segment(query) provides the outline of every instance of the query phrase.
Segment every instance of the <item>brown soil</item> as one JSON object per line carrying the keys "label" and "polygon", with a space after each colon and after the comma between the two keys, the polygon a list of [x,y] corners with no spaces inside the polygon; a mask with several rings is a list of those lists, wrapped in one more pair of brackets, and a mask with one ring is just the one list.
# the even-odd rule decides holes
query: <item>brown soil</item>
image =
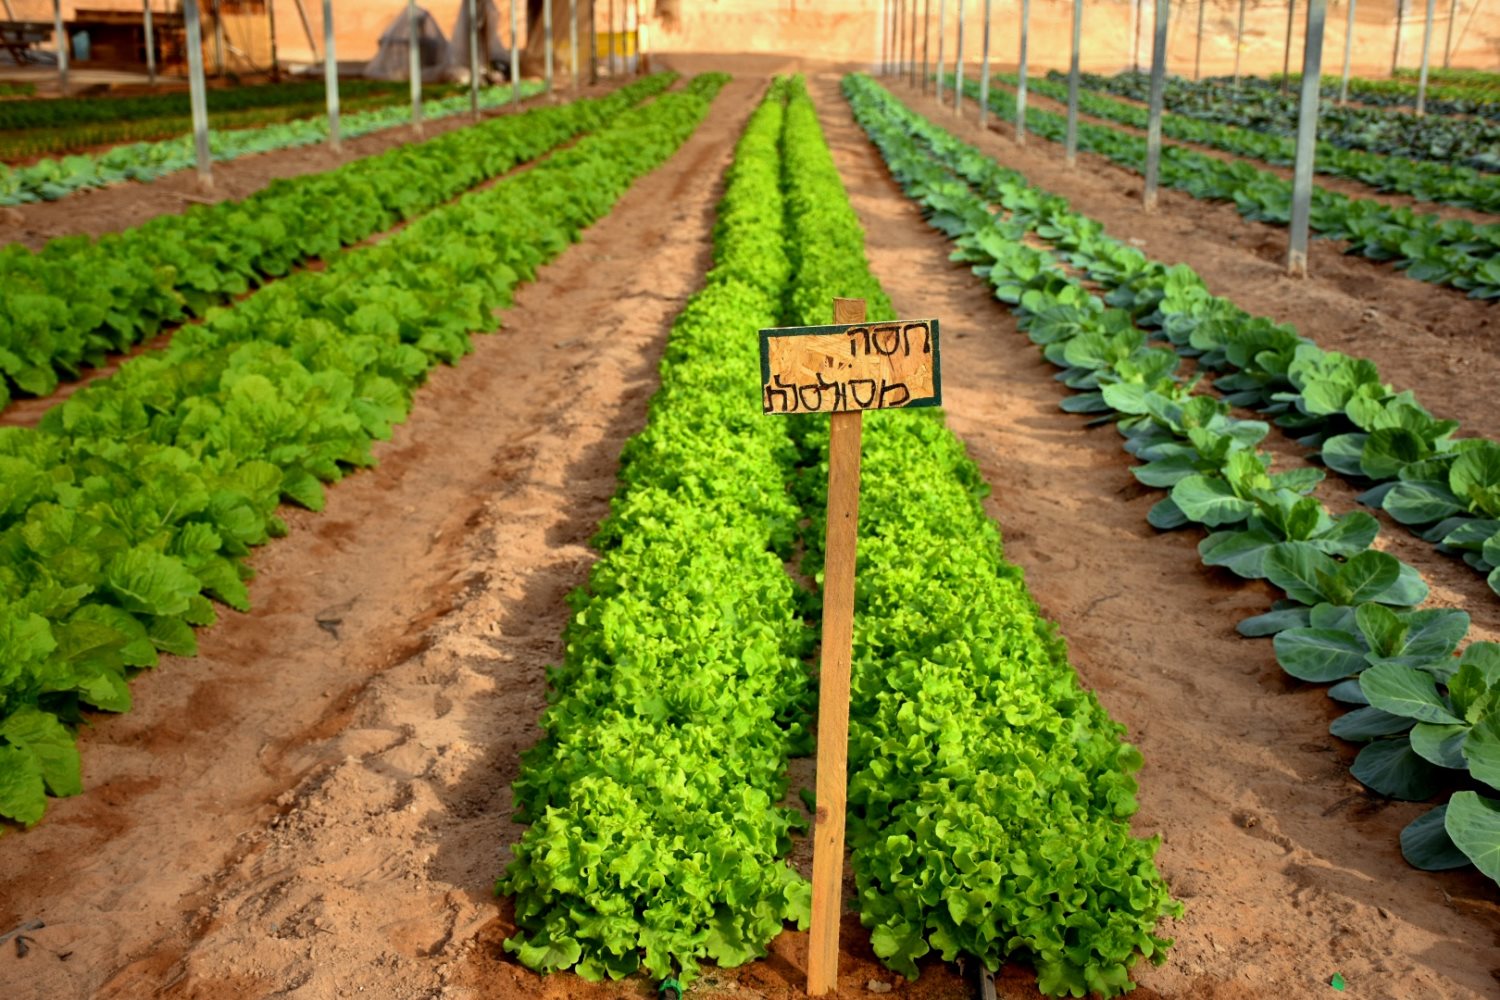
{"label": "brown soil", "polygon": [[[266,187],[272,180],[331,170],[347,162],[411,142],[417,138],[411,126],[400,126],[371,133],[344,143],[340,154],[322,144],[268,152],[213,164],[213,187],[204,191],[192,169],[175,172],[148,183],[131,182],[98,189],[83,189],[61,200],[0,208],[0,246],[16,242],[38,251],[51,239],[71,235],[99,236],[137,226],[158,215],[180,213],[191,204],[211,204],[228,199],[242,199]],[[467,113],[424,122],[422,138],[431,138],[473,123]],[[615,85],[601,84],[581,91],[589,97],[608,92]],[[485,118],[514,113],[512,104],[483,112]],[[550,99],[541,95],[520,102],[525,110]],[[554,100],[572,100],[573,93],[560,89]]]}
{"label": "brown soil", "polygon": [[[1317,172],[1315,176],[1316,186],[1352,197],[1374,201],[1384,205],[1412,209],[1420,213],[1434,215],[1444,219],[1461,219],[1480,225],[1493,224],[1500,220],[1495,214],[1428,201],[1422,201],[1405,195],[1382,192],[1370,185],[1355,180]],[[1164,136],[1164,143],[1183,147],[1228,162],[1245,161],[1288,182],[1294,174],[1291,167],[1273,165],[1263,160],[1238,155],[1206,145]],[[1108,127],[1126,134],[1144,137],[1146,131],[1080,111],[1079,121]],[[1028,90],[1028,102],[1039,108],[1066,115],[1067,104]],[[1015,89],[995,81],[992,86],[995,90],[1013,94]],[[1098,96],[1124,101],[1117,95],[1095,91]]]}
{"label": "brown soil", "polygon": [[[584,581],[593,556],[586,544],[612,496],[620,444],[641,426],[665,332],[707,265],[719,177],[764,79],[744,76],[727,87],[701,131],[518,295],[501,335],[483,338],[459,368],[438,370],[375,468],[331,489],[325,513],[291,512],[292,537],[256,554],[255,610],[203,631],[197,660],[169,659],[134,683],[136,709],[84,732],[85,794],[54,802],[38,828],[0,842],[0,934],[29,919],[45,920],[26,959],[0,948],[0,997],[236,998],[365,994],[389,998],[652,997],[651,982],[589,985],[570,975],[538,978],[503,954],[509,909],[488,892],[520,830],[509,818],[511,780],[545,702],[544,666],[560,660],[567,592]],[[1500,914],[1492,884],[1474,873],[1418,874],[1400,859],[1395,836],[1420,807],[1379,801],[1348,776],[1351,748],[1325,734],[1332,707],[1319,690],[1286,681],[1265,642],[1238,639],[1233,623],[1266,607],[1270,592],[1203,569],[1187,532],[1158,537],[1143,520],[1156,495],[1134,484],[1117,435],[1056,408],[1065,391],[980,280],[946,261],[949,248],[894,186],[827,77],[814,84],[825,128],[868,234],[871,263],[903,313],[942,316],[948,336],[948,417],[996,490],[989,505],[1043,607],[1069,639],[1080,673],[1145,753],[1138,832],[1164,836],[1159,865],[1189,909],[1167,967],[1141,969],[1139,997],[1227,1000],[1314,995],[1339,970],[1359,997],[1493,996],[1500,959]],[[972,996],[953,970],[932,962],[914,985],[882,969],[852,914],[844,920],[839,997],[869,997],[872,980],[909,999]],[[693,995],[790,999],[803,994],[806,936],[786,932],[765,961],[708,975]],[[1478,599],[1468,570],[1426,553],[1442,600],[1474,607],[1480,636],[1500,637],[1500,609]],[[1035,999],[1030,972],[1017,966],[998,977],[1000,997]],[[1448,393],[1436,399],[1477,420],[1486,411]],[[1338,301],[1318,280],[1287,284]]]}

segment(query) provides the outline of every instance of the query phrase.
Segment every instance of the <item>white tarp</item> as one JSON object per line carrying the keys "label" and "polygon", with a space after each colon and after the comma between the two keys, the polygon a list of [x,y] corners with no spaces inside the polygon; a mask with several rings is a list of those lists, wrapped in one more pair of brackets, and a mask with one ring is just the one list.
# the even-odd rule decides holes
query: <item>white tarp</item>
{"label": "white tarp", "polygon": [[[411,34],[408,12],[404,8],[381,35],[377,54],[365,67],[363,74],[367,78],[387,80],[403,80],[409,77]],[[423,81],[440,80],[459,65],[467,69],[467,62],[458,65],[452,57],[452,48],[434,17],[424,9],[417,8],[419,56]]]}

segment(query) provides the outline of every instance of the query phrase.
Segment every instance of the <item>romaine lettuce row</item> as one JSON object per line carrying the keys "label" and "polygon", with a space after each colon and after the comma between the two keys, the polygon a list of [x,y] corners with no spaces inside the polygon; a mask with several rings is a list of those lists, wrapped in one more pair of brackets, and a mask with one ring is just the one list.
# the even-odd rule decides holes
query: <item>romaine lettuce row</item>
{"label": "romaine lettuce row", "polygon": [[[865,421],[851,714],[849,828],[861,915],[877,955],[896,971],[915,978],[918,959],[932,951],[946,960],[969,954],[994,969],[1012,955],[1036,966],[1039,988],[1048,995],[1118,994],[1132,987],[1128,969],[1143,956],[1160,963],[1170,942],[1155,933],[1161,918],[1181,914],[1152,861],[1158,842],[1132,837],[1128,819],[1136,810],[1134,774],[1142,760],[1091,693],[1083,690],[1051,623],[1044,621],[1017,568],[1003,560],[998,531],[981,506],[987,484],[939,415],[928,412],[871,414]],[[789,323],[825,316],[832,296],[863,296],[871,319],[893,318],[893,310],[866,262],[862,229],[850,205],[808,99],[799,92],[789,102],[786,175],[794,280]],[[809,460],[799,490],[811,522],[804,536],[810,575],[821,568],[827,423],[809,423],[800,438]],[[1156,362],[1122,340],[1101,336],[1081,344],[1071,360],[1086,369],[1113,362],[1148,372]],[[944,196],[945,225],[976,213],[957,207],[951,188]],[[1026,280],[1050,281],[1043,269],[1025,269]]]}
{"label": "romaine lettuce row", "polygon": [[[1152,509],[1150,521],[1161,529],[1177,528],[1191,520],[1230,529],[1212,534],[1199,546],[1204,560],[1249,576],[1264,576],[1288,596],[1269,612],[1240,624],[1246,636],[1275,635],[1278,659],[1291,676],[1315,682],[1336,682],[1329,695],[1362,707],[1332,724],[1335,736],[1370,743],[1356,760],[1354,775],[1381,794],[1423,800],[1454,784],[1443,768],[1464,772],[1493,789],[1500,788],[1500,754],[1491,754],[1491,739],[1500,747],[1500,696],[1491,696],[1490,666],[1500,667],[1494,643],[1473,642],[1455,656],[1470,626],[1467,613],[1443,609],[1411,610],[1428,592],[1414,569],[1371,547],[1374,524],[1360,511],[1335,519],[1305,493],[1320,475],[1306,469],[1277,484],[1254,447],[1268,429],[1264,423],[1231,419],[1227,402],[1197,395],[1174,372],[1140,364],[1147,340],[1130,341],[1123,316],[1143,326],[1162,323],[1163,295],[1139,302],[1135,294],[1098,299],[1040,249],[1027,246],[1027,266],[1009,272],[1010,252],[979,265],[1002,301],[1014,298],[1023,329],[1060,365],[1097,364],[1098,400],[1116,416],[1128,450],[1148,463],[1135,470],[1142,482],[1171,488],[1172,496]],[[1010,171],[977,169],[973,159],[950,155],[959,141],[907,109],[867,77],[852,76],[844,84],[855,114],[908,192],[934,189],[938,174],[963,176],[972,186],[970,207],[954,210],[961,196],[948,187],[941,210],[947,219],[970,218],[983,228],[1002,184],[1008,204],[1027,203]],[[1425,814],[1402,835],[1403,852],[1414,865],[1435,869],[1472,861],[1493,878],[1500,876],[1500,801],[1461,791],[1444,811]],[[1252,334],[1287,359],[1283,369],[1306,385],[1320,384],[1322,405],[1377,416],[1358,400],[1388,394],[1368,364],[1314,352],[1261,328]],[[1052,213],[1048,233],[1080,232],[1094,237],[1086,276],[1099,281],[1109,273],[1143,273],[1127,264],[1135,252],[1115,253],[1100,245],[1098,227],[1063,210]],[[1477,445],[1465,467],[1465,489],[1487,499],[1486,451]],[[980,263],[985,241],[959,236],[961,260]],[[1396,409],[1418,423],[1409,398],[1400,398]],[[1001,292],[1022,275],[1020,295]],[[1069,356],[1066,346],[1076,339],[1085,346]],[[1178,288],[1192,288],[1178,268]],[[1427,423],[1441,437],[1452,428]]]}
{"label": "romaine lettuce row", "polygon": [[92,240],[81,236],[53,239],[37,254],[16,243],[0,250],[0,336],[0,407],[18,393],[44,397],[56,388],[58,381],[152,336],[168,324],[199,315],[311,259],[333,257],[341,249],[438,206],[458,194],[604,124],[628,106],[669,86],[674,75],[662,74],[637,82],[608,96],[506,116],[349,163],[328,172],[278,180],[245,199],[193,207],[181,214],[158,216],[133,229]]}
{"label": "romaine lettuce row", "polygon": [[[1350,251],[1378,261],[1392,261],[1414,279],[1455,287],[1476,298],[1500,298],[1500,224],[1482,225],[1357,198],[1316,186],[1312,190],[1311,231],[1325,238],[1348,241]],[[1250,220],[1286,225],[1290,217],[1291,182],[1242,160],[1228,161],[1184,147],[1164,146],[1161,164],[1161,183],[1202,199],[1233,202],[1240,213]],[[1078,123],[1078,148],[1103,156],[1138,173],[1143,170],[1146,157],[1146,138],[1087,122]],[[1044,138],[1059,142],[1065,130],[1065,116],[1034,107],[1027,107],[1027,127]],[[990,109],[1004,120],[1015,118],[1014,101],[997,89],[990,95]],[[964,83],[965,95],[977,100],[979,89],[976,80]]]}
{"label": "romaine lettuce row", "polygon": [[[13,731],[8,719],[34,710],[71,725],[86,708],[125,711],[130,671],[155,665],[159,652],[190,655],[197,649],[192,627],[212,624],[216,613],[211,597],[239,609],[247,607],[248,549],[286,531],[275,510],[283,499],[319,510],[325,484],[372,462],[371,446],[407,415],[413,392],[434,365],[455,362],[471,349],[471,334],[493,330],[495,309],[508,305],[512,288],[610,209],[636,178],[666,160],[696,128],[726,77],[709,74],[650,104],[617,114],[606,127],[526,172],[429,214],[382,243],[343,255],[322,272],[300,272],[181,332],[166,349],[135,357],[47,413],[38,429],[0,428],[0,748],[10,760],[33,759],[0,786],[0,816],[29,825],[43,812],[46,791],[76,790],[76,758],[55,754],[36,719]],[[633,100],[628,94],[608,106],[620,111]]]}

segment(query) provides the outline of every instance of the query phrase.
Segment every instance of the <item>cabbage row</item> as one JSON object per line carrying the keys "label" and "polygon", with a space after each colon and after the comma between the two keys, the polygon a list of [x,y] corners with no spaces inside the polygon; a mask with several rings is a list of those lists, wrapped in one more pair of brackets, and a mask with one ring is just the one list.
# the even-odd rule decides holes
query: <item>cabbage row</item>
{"label": "cabbage row", "polygon": [[[1249,579],[1265,579],[1286,595],[1270,612],[1240,623],[1245,636],[1273,636],[1278,661],[1289,674],[1305,681],[1331,683],[1330,697],[1357,708],[1332,723],[1332,734],[1364,745],[1353,765],[1353,775],[1378,793],[1421,802],[1454,788],[1450,801],[1420,816],[1402,834],[1402,850],[1411,863],[1431,870],[1473,864],[1500,881],[1500,654],[1496,643],[1465,642],[1470,617],[1453,609],[1416,609],[1429,592],[1416,570],[1372,547],[1379,525],[1363,511],[1334,516],[1309,494],[1323,474],[1314,468],[1275,472],[1257,445],[1270,430],[1265,422],[1233,418],[1228,401],[1193,393],[1194,383],[1179,375],[1178,337],[1199,345],[1199,362],[1236,355],[1275,328],[1265,320],[1239,320],[1225,304],[1195,316],[1172,310],[1170,293],[1139,299],[1123,277],[1161,266],[1103,236],[1102,228],[904,107],[869,78],[857,75],[844,81],[854,112],[907,192],[923,205],[931,224],[955,240],[957,252],[1020,317],[1022,326],[1077,393],[1062,408],[1117,421],[1127,449],[1144,463],[1132,471],[1143,484],[1171,491],[1149,517],[1163,531],[1194,523],[1212,530],[1198,547],[1204,562]],[[1182,288],[1202,288],[1188,268],[1170,272]],[[1067,250],[1062,256],[1021,242],[1028,235]],[[1083,284],[1076,273],[1110,292],[1102,298]]]}
{"label": "cabbage row", "polygon": [[674,323],[645,429],[624,448],[618,493],[594,543],[601,553],[586,588],[575,595],[564,664],[552,672],[544,739],[526,754],[514,789],[519,819],[529,824],[496,891],[514,896],[518,934],[505,944],[528,967],[544,972],[571,967],[587,979],[621,978],[643,965],[653,976],[691,982],[702,958],[730,967],[760,956],[788,919],[807,925],[811,887],[784,860],[798,813],[780,806],[789,756],[809,752],[811,685],[804,662],[814,636],[800,618],[797,589],[786,571],[800,513],[786,490],[797,456],[784,422],[760,415],[756,329],[778,325],[790,265],[783,250],[780,146],[786,86],[777,82],[752,117],[737,148],[719,211],[713,269]]}
{"label": "cabbage row", "polygon": [[[1113,995],[1130,989],[1129,968],[1142,955],[1160,963],[1170,942],[1155,933],[1162,918],[1181,914],[1153,864],[1158,841],[1136,839],[1130,831],[1140,757],[1092,694],[1082,688],[1052,623],[1043,619],[1017,567],[1005,561],[998,529],[983,511],[984,479],[936,410],[869,414],[865,419],[851,702],[849,832],[860,914],[877,955],[893,969],[915,979],[918,959],[932,951],[948,961],[967,953],[994,970],[1009,958],[1033,964],[1041,991],[1051,996]],[[789,105],[786,146],[793,317],[826,316],[832,296],[863,296],[872,321],[895,316],[865,260],[862,229],[848,201],[810,103],[800,92]],[[805,423],[803,509],[812,521],[805,541],[810,569],[820,569],[825,505],[827,421]]]}
{"label": "cabbage row", "polygon": [[[104,187],[128,181],[149,181],[196,164],[195,137],[190,133],[175,138],[117,146],[99,153],[69,155],[19,167],[0,166],[0,206],[57,200],[82,189]],[[327,117],[321,117],[245,129],[211,132],[209,137],[212,160],[225,161],[255,154],[316,144],[327,140],[329,134]],[[410,122],[410,106],[399,104],[341,115],[340,137],[349,139]],[[436,119],[468,112],[472,102],[466,93],[424,103],[423,118]],[[500,107],[512,99],[509,85],[481,90],[481,108]],[[523,82],[520,86],[522,96],[532,96],[545,88],[538,82]]]}
{"label": "cabbage row", "polygon": [[[1491,120],[1500,120],[1500,85],[1491,73],[1482,79],[1453,76],[1451,70],[1429,69],[1429,80],[1426,92],[1426,113],[1445,115],[1472,115]],[[1348,92],[1352,100],[1364,105],[1382,108],[1394,107],[1414,108],[1419,87],[1415,79],[1401,78],[1399,70],[1396,78],[1368,79],[1351,77],[1348,82]],[[1341,90],[1341,76],[1324,74],[1321,81],[1321,95],[1325,100],[1336,101]],[[1281,74],[1272,74],[1269,78],[1242,77],[1241,85],[1280,90]],[[1286,77],[1293,88],[1300,87],[1301,73],[1291,73]]]}
{"label": "cabbage row", "polygon": [[[1350,196],[1313,186],[1309,229],[1321,237],[1348,241],[1347,251],[1379,261],[1390,261],[1409,276],[1429,283],[1459,288],[1475,298],[1500,298],[1500,224],[1479,225]],[[1246,219],[1282,225],[1289,223],[1292,192],[1291,182],[1242,160],[1228,161],[1181,146],[1163,145],[1160,164],[1160,183],[1206,200],[1231,201]],[[1078,148],[1098,154],[1132,171],[1143,172],[1146,159],[1146,138],[1081,121],[1078,125]],[[1027,127],[1047,139],[1060,142],[1065,132],[1065,116],[1028,106]],[[990,107],[1005,120],[1014,120],[1014,102],[1007,93],[991,90]],[[980,91],[976,82],[965,82],[965,95],[976,100]]]}
{"label": "cabbage row", "polygon": [[607,122],[626,107],[671,85],[672,75],[658,75],[604,97],[504,116],[420,143],[403,145],[320,174],[277,180],[245,199],[193,207],[181,214],[157,216],[138,227],[94,240],[80,236],[53,239],[37,254],[16,243],[0,251],[0,379],[0,409],[18,392],[42,397],[55,389],[59,380],[156,334],[164,326],[204,312],[307,260],[323,257],[411,218]]}
{"label": "cabbage row", "polygon": [[[1353,179],[1385,191],[1409,195],[1414,199],[1500,213],[1500,177],[1455,163],[1419,160],[1340,147],[1321,139],[1317,145],[1314,168],[1317,173]],[[1296,138],[1238,126],[1228,125],[1166,112],[1162,117],[1163,135],[1286,167],[1295,164]],[[1147,128],[1149,116],[1146,107],[1081,90],[1078,104],[1084,113],[1142,129]],[[1028,85],[1037,92],[1058,101],[1067,102],[1067,75],[1053,70],[1044,78],[1032,78]],[[1012,73],[999,77],[1013,87],[1017,81]]]}
{"label": "cabbage row", "polygon": [[710,74],[641,108],[622,111],[604,128],[520,175],[437,209],[380,244],[340,255],[322,272],[299,272],[177,334],[169,348],[137,357],[48,412],[37,429],[0,428],[0,816],[28,826],[41,819],[47,790],[58,796],[80,791],[79,759],[70,728],[88,708],[122,712],[130,705],[129,674],[155,664],[160,651],[190,656],[196,648],[194,629],[216,618],[214,599],[240,610],[247,606],[248,549],[286,531],[275,510],[283,498],[318,510],[324,484],[372,462],[371,445],[407,415],[415,388],[439,362],[454,363],[472,348],[471,334],[494,329],[494,310],[508,304],[513,289],[611,208],[637,177],[659,165],[696,129],[726,77]]}
{"label": "cabbage row", "polygon": [[[1339,107],[1325,100],[1319,111],[1319,133],[1326,141],[1341,147],[1442,162],[1461,162],[1481,170],[1500,171],[1500,123],[1435,115],[1419,118],[1407,112],[1354,105]],[[1295,136],[1300,95],[1252,87],[1231,88],[1223,79],[1194,82],[1171,75],[1166,80],[1165,105],[1176,113],[1211,121],[1253,128],[1270,134]],[[1145,101],[1149,92],[1149,72],[1123,72],[1113,77],[1085,74],[1086,86]]]}

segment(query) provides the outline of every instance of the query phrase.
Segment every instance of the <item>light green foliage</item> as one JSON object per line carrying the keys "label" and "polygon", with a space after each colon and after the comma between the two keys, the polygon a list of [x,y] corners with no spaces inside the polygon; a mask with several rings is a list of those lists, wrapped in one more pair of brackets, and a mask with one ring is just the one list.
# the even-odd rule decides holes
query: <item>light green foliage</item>
{"label": "light green foliage", "polygon": [[[73,790],[29,725],[12,731],[11,719],[35,709],[71,723],[85,707],[119,711],[128,707],[130,671],[155,665],[160,651],[189,656],[195,649],[194,627],[215,620],[213,597],[236,609],[248,606],[246,553],[286,529],[275,512],[282,499],[317,507],[325,484],[373,462],[370,446],[406,416],[413,392],[434,365],[455,362],[471,349],[471,334],[494,330],[493,311],[508,304],[513,288],[605,214],[636,178],[665,160],[695,130],[724,77],[708,76],[640,108],[630,108],[639,95],[661,91],[671,80],[658,77],[604,100],[607,127],[518,176],[444,206],[380,243],[341,255],[321,272],[302,271],[178,333],[168,348],[136,357],[48,412],[37,429],[0,428],[0,747],[12,761],[27,757],[54,793]],[[0,814],[32,823],[45,806],[36,780],[6,780]]]}

